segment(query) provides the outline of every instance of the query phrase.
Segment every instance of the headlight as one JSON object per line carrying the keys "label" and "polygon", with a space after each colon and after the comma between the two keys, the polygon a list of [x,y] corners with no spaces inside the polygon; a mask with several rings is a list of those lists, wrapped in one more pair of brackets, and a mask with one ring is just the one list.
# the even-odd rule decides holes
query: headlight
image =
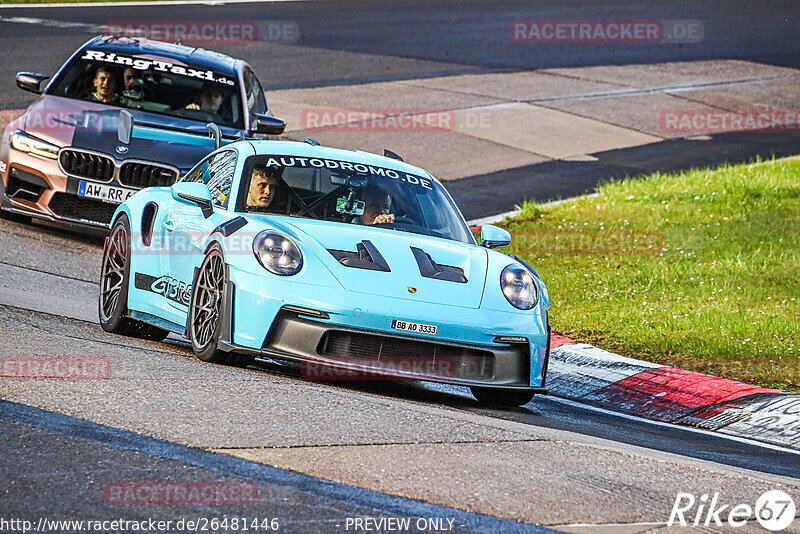
{"label": "headlight", "polygon": [[59,147],[32,136],[22,131],[17,131],[12,134],[11,139],[11,146],[15,149],[20,151],[37,155],[57,160],[58,156]]}
{"label": "headlight", "polygon": [[535,306],[539,298],[538,287],[529,271],[518,265],[511,265],[507,266],[502,272],[500,281],[501,289],[508,302],[518,309],[527,310]]}
{"label": "headlight", "polygon": [[285,276],[293,275],[297,273],[301,270],[303,261],[301,251],[293,241],[287,237],[274,231],[269,230],[261,232],[257,235],[253,242],[253,250],[256,257],[263,267],[275,274]]}

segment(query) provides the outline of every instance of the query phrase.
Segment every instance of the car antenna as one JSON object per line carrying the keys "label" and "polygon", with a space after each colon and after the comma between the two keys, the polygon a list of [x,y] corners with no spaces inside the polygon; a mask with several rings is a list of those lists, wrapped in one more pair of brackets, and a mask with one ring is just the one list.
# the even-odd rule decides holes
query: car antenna
{"label": "car antenna", "polygon": [[384,151],[383,156],[398,160],[402,162],[404,161],[403,158],[396,153],[387,149],[384,149]]}
{"label": "car antenna", "polygon": [[315,139],[311,137],[308,137],[304,139],[304,142],[309,144],[313,146],[320,146],[320,143]]}

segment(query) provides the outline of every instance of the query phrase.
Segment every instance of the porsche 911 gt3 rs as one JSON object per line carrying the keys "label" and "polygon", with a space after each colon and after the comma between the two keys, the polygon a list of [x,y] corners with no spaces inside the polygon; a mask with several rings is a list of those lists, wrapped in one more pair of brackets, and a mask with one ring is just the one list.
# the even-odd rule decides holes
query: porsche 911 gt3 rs
{"label": "porsche 911 gt3 rs", "polygon": [[246,367],[258,356],[299,362],[304,369],[327,368],[348,371],[343,375],[427,380],[469,386],[478,401],[522,406],[544,390],[549,352],[548,293],[536,270],[521,260],[494,250],[509,245],[511,237],[504,229],[484,225],[478,245],[450,195],[432,175],[387,151],[384,155],[324,147],[310,139],[306,142],[238,140],[211,153],[174,186],[146,188],[130,197],[115,211],[102,262],[99,313],[104,330],[162,340],[170,331],[186,337],[200,360]]}

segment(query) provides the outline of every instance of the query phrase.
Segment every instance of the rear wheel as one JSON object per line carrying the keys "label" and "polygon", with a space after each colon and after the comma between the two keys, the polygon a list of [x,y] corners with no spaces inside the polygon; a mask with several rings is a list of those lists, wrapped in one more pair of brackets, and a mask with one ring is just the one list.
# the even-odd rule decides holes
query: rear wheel
{"label": "rear wheel", "polygon": [[167,337],[168,331],[128,318],[127,300],[130,274],[130,226],[127,216],[121,215],[114,225],[105,247],[101,267],[100,290],[98,305],[98,310],[101,326],[105,331],[121,335],[130,336],[159,341]]}
{"label": "rear wheel", "polygon": [[470,388],[473,395],[479,402],[483,404],[510,407],[524,406],[531,401],[535,393],[528,390],[519,390],[495,388],[490,388],[474,386]]}
{"label": "rear wheel", "polygon": [[193,351],[198,358],[203,361],[241,367],[246,367],[254,360],[253,356],[229,352],[225,352],[218,349],[218,343],[222,328],[222,318],[232,310],[225,310],[226,275],[227,269],[221,251],[217,248],[211,248],[200,267],[193,285],[189,316],[189,324],[188,335],[191,342]]}

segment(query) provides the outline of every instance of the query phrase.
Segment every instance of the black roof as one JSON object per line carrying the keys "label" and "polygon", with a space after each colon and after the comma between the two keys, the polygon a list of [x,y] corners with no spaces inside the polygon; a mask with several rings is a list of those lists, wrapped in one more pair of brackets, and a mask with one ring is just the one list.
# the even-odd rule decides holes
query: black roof
{"label": "black roof", "polygon": [[190,65],[195,68],[200,68],[213,71],[220,74],[232,75],[236,74],[236,62],[240,60],[227,55],[200,48],[151,40],[143,38],[98,36],[87,43],[83,48],[126,55],[152,55],[168,59],[176,60]]}

